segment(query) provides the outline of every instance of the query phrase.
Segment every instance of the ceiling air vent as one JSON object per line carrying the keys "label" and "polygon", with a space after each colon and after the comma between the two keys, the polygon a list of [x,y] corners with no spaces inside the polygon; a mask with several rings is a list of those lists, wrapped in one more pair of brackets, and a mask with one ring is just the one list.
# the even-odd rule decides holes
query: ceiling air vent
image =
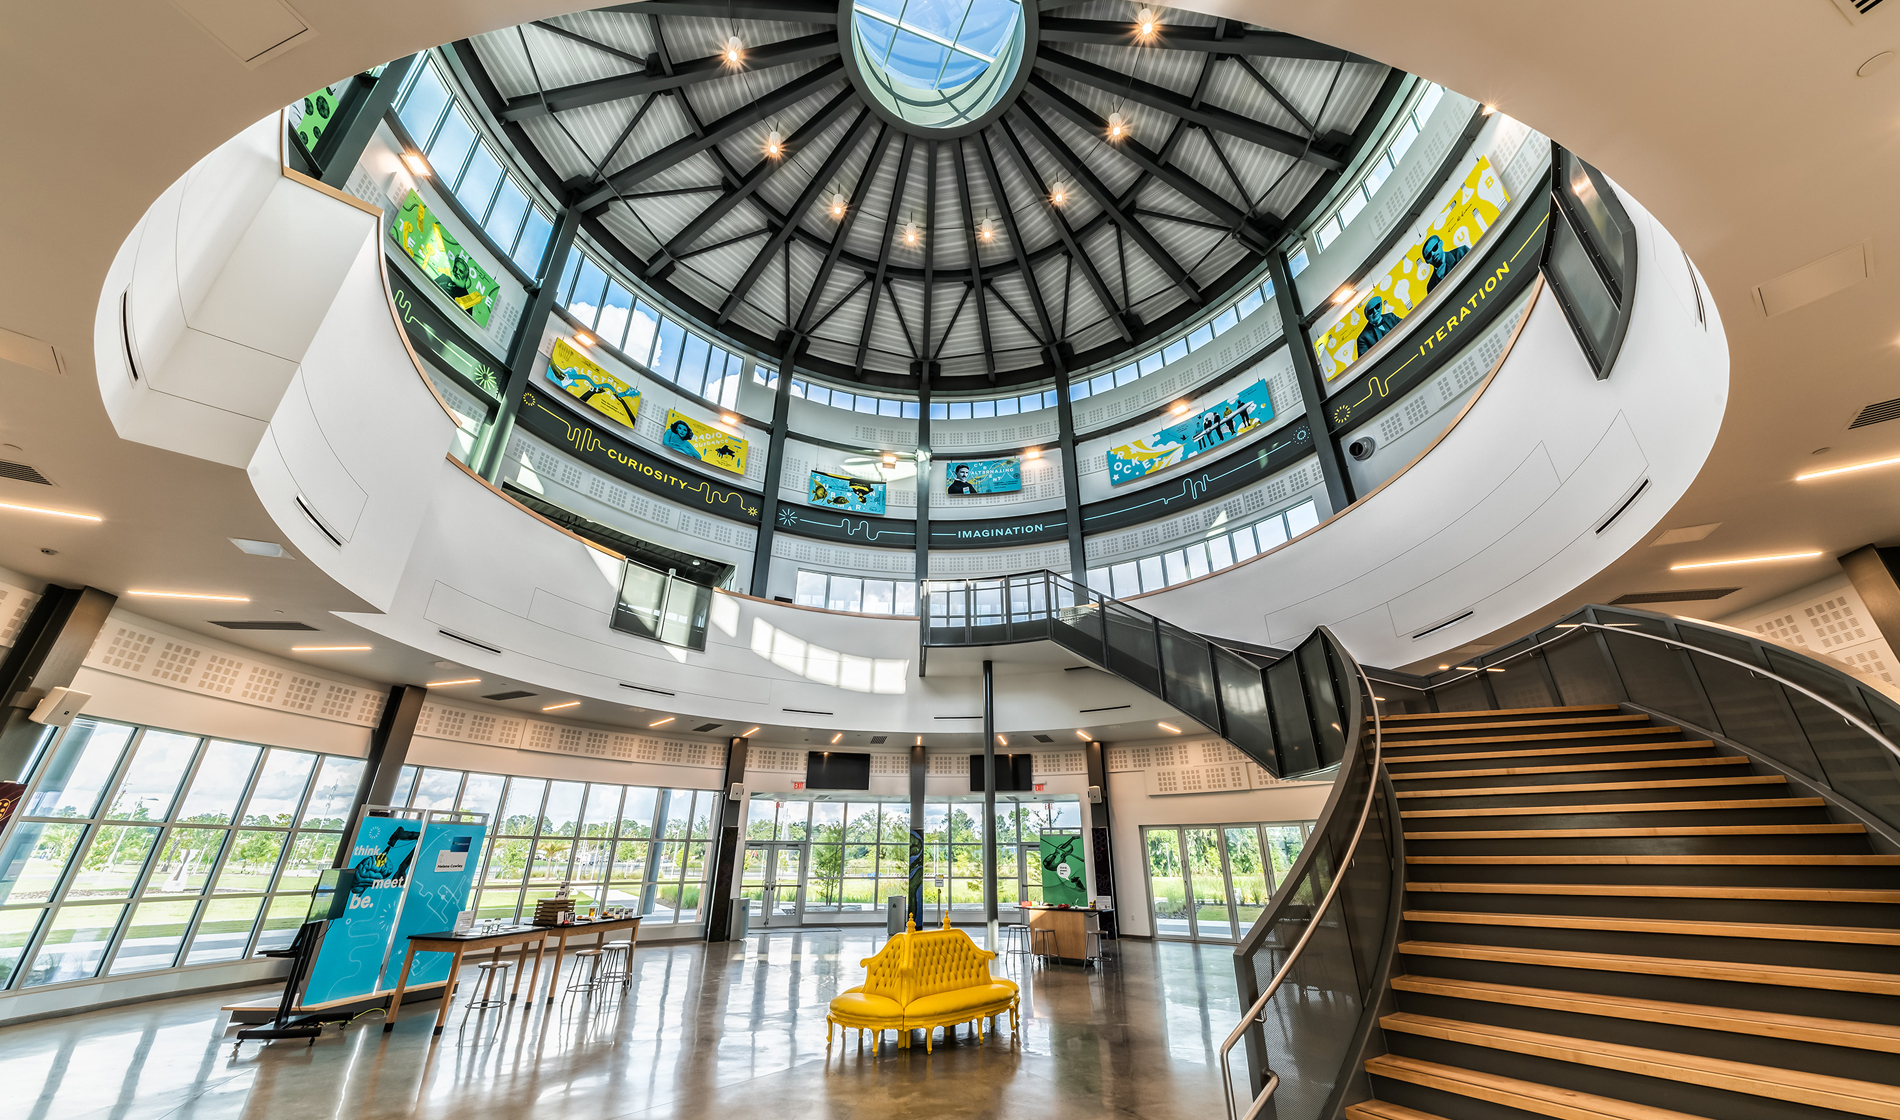
{"label": "ceiling air vent", "polygon": [[1041,734],[1036,734],[1032,737],[1037,741],[1046,744],[1053,743],[1053,739],[1049,736]]}
{"label": "ceiling air vent", "polygon": [[517,690],[486,695],[482,698],[493,701],[507,701],[535,696],[536,692]]}
{"label": "ceiling air vent", "polygon": [[1719,599],[1735,592],[1740,588],[1710,588],[1625,594],[1610,601],[1610,605],[1636,605],[1654,603],[1701,601]]}
{"label": "ceiling air vent", "polygon": [[317,632],[318,628],[302,622],[277,620],[222,621],[211,619],[211,624],[231,630],[274,631],[298,631]]}
{"label": "ceiling air vent", "polygon": [[1853,421],[1848,426],[1849,430],[1856,429],[1900,418],[1900,398],[1870,404],[1863,408]]}
{"label": "ceiling air vent", "polygon": [[887,742],[888,736],[881,735],[871,737],[870,743],[874,745],[883,744]]}
{"label": "ceiling air vent", "polygon": [[1844,17],[1852,24],[1857,24],[1882,4],[1883,0],[1833,0],[1834,4]]}
{"label": "ceiling air vent", "polygon": [[694,728],[695,733],[705,733],[716,729],[723,725],[719,723],[716,722],[712,723],[707,723]]}
{"label": "ceiling air vent", "polygon": [[51,486],[51,482],[33,467],[24,464],[0,460],[0,479],[25,482]]}

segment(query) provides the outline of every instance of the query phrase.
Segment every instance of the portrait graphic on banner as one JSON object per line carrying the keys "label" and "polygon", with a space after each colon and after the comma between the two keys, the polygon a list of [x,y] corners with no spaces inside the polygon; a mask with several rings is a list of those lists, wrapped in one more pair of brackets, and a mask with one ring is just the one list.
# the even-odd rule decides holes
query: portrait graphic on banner
{"label": "portrait graphic on banner", "polygon": [[946,464],[946,494],[953,496],[1016,492],[1022,489],[1021,462],[1019,458],[980,460],[949,460]]}
{"label": "portrait graphic on banner", "polygon": [[1480,155],[1459,188],[1438,212],[1424,234],[1314,345],[1317,361],[1327,381],[1335,380],[1405,318],[1486,235],[1509,201],[1508,193],[1486,158]]}
{"label": "portrait graphic on banner", "polygon": [[667,448],[683,456],[741,475],[746,471],[748,444],[747,440],[670,409],[666,416],[666,429],[662,441]]}
{"label": "portrait graphic on banner", "polygon": [[1040,838],[1040,849],[1042,901],[1046,905],[1087,905],[1088,898],[1081,834],[1043,834]]}
{"label": "portrait graphic on banner", "polygon": [[565,339],[556,339],[545,377],[595,410],[629,429],[633,428],[640,408],[641,396],[638,390],[610,374],[601,367],[576,351]]}
{"label": "portrait graphic on banner", "polygon": [[1111,448],[1107,455],[1111,485],[1132,481],[1174,465],[1253,430],[1275,416],[1266,381],[1259,380],[1228,399],[1207,407],[1146,439]]}
{"label": "portrait graphic on banner", "polygon": [[441,224],[415,191],[409,190],[390,229],[390,236],[437,287],[480,326],[488,326],[498,288],[496,280],[477,262]]}
{"label": "portrait graphic on banner", "polygon": [[886,483],[844,477],[813,470],[810,474],[809,500],[811,505],[831,508],[846,512],[881,515],[886,512]]}

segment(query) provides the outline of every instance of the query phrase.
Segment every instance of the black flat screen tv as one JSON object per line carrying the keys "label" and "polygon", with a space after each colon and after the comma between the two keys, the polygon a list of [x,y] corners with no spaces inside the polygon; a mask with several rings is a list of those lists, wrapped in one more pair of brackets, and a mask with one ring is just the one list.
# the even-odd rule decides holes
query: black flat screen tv
{"label": "black flat screen tv", "polygon": [[869,790],[870,755],[866,753],[827,751],[810,751],[808,755],[806,786],[807,790]]}
{"label": "black flat screen tv", "polygon": [[[1033,756],[1029,754],[997,754],[996,759],[996,788],[998,792],[1033,792]],[[971,756],[970,773],[970,788],[972,792],[982,792],[984,788],[983,775],[983,755],[975,754]]]}

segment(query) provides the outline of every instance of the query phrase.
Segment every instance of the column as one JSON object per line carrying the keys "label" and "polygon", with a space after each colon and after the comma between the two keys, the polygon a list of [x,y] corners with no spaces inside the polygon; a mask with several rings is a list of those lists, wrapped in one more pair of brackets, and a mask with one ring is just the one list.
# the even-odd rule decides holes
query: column
{"label": "column", "polygon": [[70,687],[115,604],[117,597],[92,587],[76,588],[48,585],[0,665],[0,782],[23,781],[48,728],[27,718],[50,689]]}
{"label": "column", "polygon": [[332,867],[344,867],[349,863],[351,841],[367,805],[389,805],[413,738],[427,690],[423,686],[397,685],[391,688],[377,727],[372,733],[366,768],[353,800],[343,841],[339,848]]}
{"label": "column", "polygon": [[1900,548],[1882,548],[1870,544],[1841,556],[1839,562],[1866,606],[1876,626],[1892,647],[1900,650],[1900,581],[1896,577],[1896,569],[1900,569]]}
{"label": "column", "polygon": [[1055,372],[1060,454],[1063,472],[1063,485],[1070,557],[1070,578],[1078,583],[1086,583],[1086,562],[1079,488],[1079,465],[1076,455],[1076,440],[1069,380],[1066,372],[1057,366]]}
{"label": "column", "polygon": [[346,185],[377,127],[391,108],[403,82],[422,56],[412,55],[389,63],[375,79],[365,79],[359,74],[353,81],[356,85],[351,103],[340,107],[345,120],[331,124],[318,143],[318,151],[312,153],[320,169],[319,180],[326,185],[340,189]]}
{"label": "column", "polygon": [[725,776],[727,797],[723,804],[711,880],[710,908],[706,910],[706,938],[710,943],[731,940],[730,906],[733,885],[741,855],[740,829],[745,803],[742,797],[732,795],[736,786],[742,790],[747,761],[748,738],[736,737],[730,740]]}
{"label": "column", "polygon": [[993,662],[985,659],[983,666],[984,709],[983,714],[984,743],[983,772],[984,803],[982,867],[986,936],[985,948],[995,951],[998,946],[998,899],[995,806],[996,778],[993,669]]}
{"label": "column", "polygon": [[1326,387],[1313,354],[1312,342],[1305,325],[1293,280],[1288,274],[1284,254],[1276,251],[1268,256],[1276,301],[1303,402],[1308,428],[1320,465],[1330,506],[1329,515],[1340,512],[1353,501],[1350,481],[1343,456],[1336,440],[1332,437],[1325,413]]}
{"label": "column", "polygon": [[760,520],[756,540],[749,594],[759,598],[767,598],[773,548],[789,422],[789,405],[796,346],[786,348],[781,358],[768,447]]}
{"label": "column", "polygon": [[1086,746],[1087,778],[1090,789],[1090,799],[1085,805],[1089,821],[1089,836],[1095,876],[1090,896],[1106,895],[1119,899],[1114,876],[1104,747],[1100,741],[1090,741]]}
{"label": "column", "polygon": [[508,375],[494,420],[487,428],[482,441],[471,457],[471,466],[484,478],[492,482],[499,477],[507,444],[511,438],[522,395],[530,382],[538,356],[538,345],[555,305],[559,284],[581,220],[580,212],[570,207],[558,213],[539,286],[534,291],[518,326],[508,357]]}
{"label": "column", "polygon": [[936,363],[925,363],[919,380],[918,395],[919,409],[915,484],[916,494],[915,577],[919,584],[917,598],[919,610],[923,611],[925,598],[922,583],[928,579],[932,461],[930,429],[930,378],[928,369]]}
{"label": "column", "polygon": [[924,810],[927,770],[925,750],[920,741],[911,748],[909,772],[910,813],[908,873],[908,905],[910,920],[920,928],[925,925],[923,904],[924,824]]}

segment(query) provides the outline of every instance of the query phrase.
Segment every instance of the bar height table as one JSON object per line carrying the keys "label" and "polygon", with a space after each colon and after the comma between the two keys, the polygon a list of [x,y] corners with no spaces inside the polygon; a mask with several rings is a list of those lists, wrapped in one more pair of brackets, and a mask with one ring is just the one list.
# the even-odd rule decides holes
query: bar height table
{"label": "bar height table", "polygon": [[[534,970],[524,1007],[533,1005],[541,964],[550,938],[556,941],[556,952],[546,998],[552,1000],[557,982],[560,963],[567,941],[579,934],[607,934],[624,930],[632,931],[629,941],[636,939],[640,917],[580,922],[563,926],[511,926],[490,934],[442,932],[411,934],[400,976],[391,997],[383,1031],[394,1029],[414,958],[418,952],[445,952],[454,956],[432,1034],[440,1035],[452,1000],[453,986],[466,954],[488,950],[497,961],[502,947],[518,945],[536,944]],[[514,1000],[519,993],[522,969],[517,968],[511,985],[509,999]]]}

